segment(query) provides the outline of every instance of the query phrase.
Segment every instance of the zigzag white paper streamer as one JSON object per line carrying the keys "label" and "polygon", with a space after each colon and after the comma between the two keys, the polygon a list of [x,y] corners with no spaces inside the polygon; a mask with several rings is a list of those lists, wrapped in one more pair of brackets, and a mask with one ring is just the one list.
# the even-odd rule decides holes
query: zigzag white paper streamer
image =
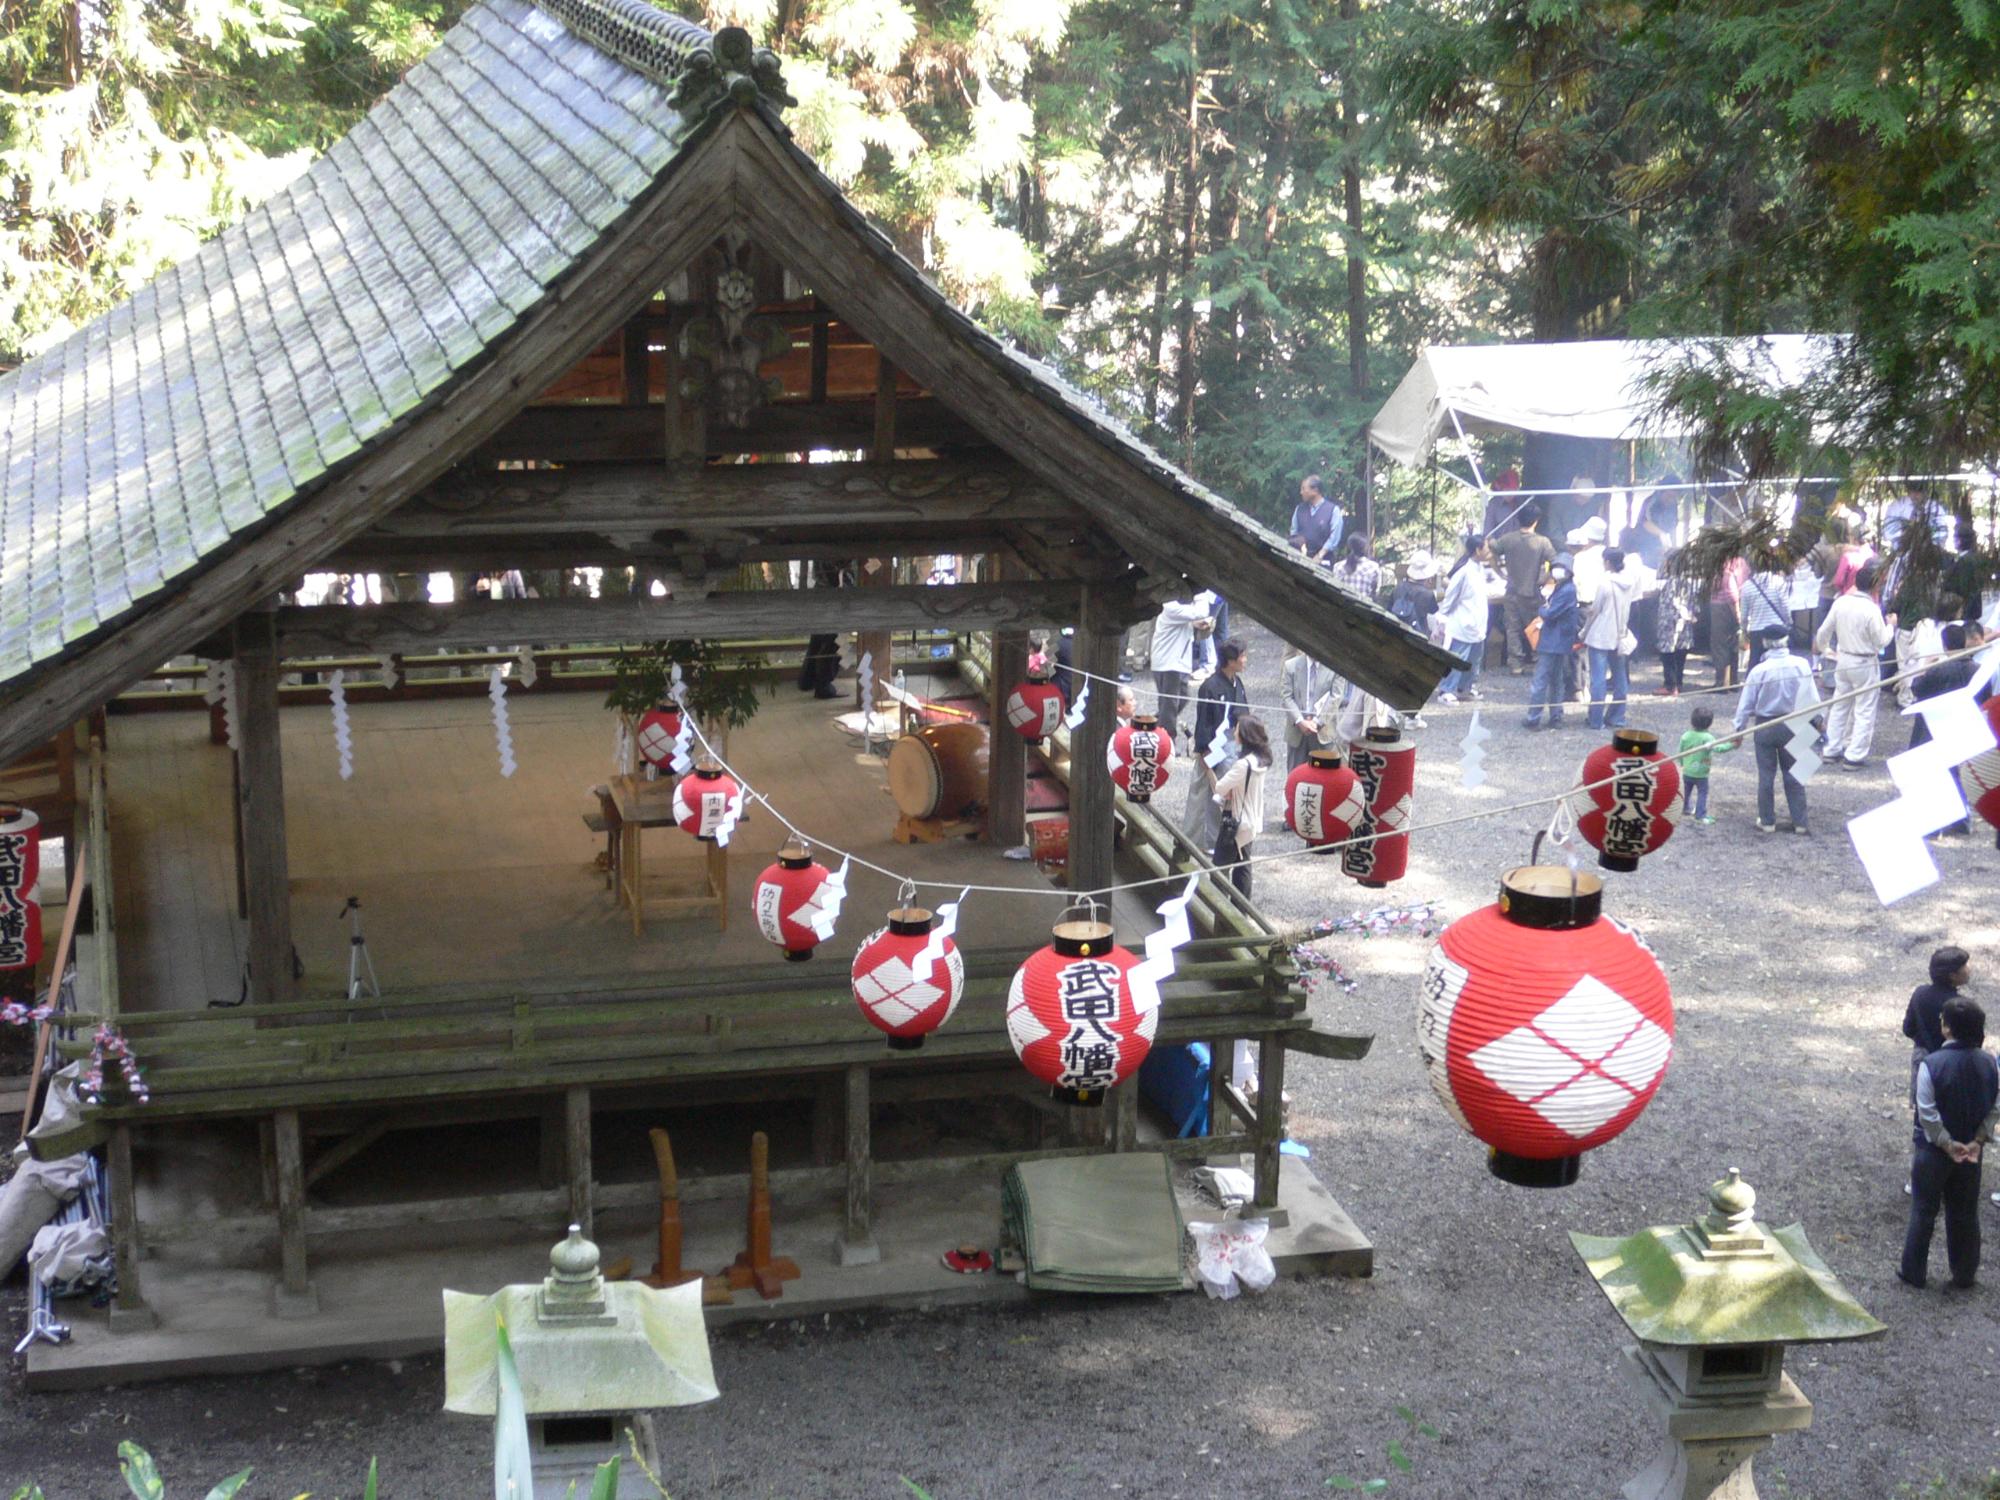
{"label": "zigzag white paper streamer", "polygon": [[626,720],[621,716],[614,725],[614,743],[612,761],[612,771],[614,776],[633,774],[632,765],[633,744]]}
{"label": "zigzag white paper streamer", "polygon": [[1065,727],[1073,733],[1080,728],[1085,719],[1091,688],[1090,682],[1085,679],[1072,708],[1065,719]]}
{"label": "zigzag white paper streamer", "polygon": [[334,738],[338,758],[340,779],[349,780],[353,776],[352,736],[346,692],[344,670],[336,669],[329,676],[329,686]]}
{"label": "zigzag white paper streamer", "polygon": [[241,751],[239,706],[235,665],[233,661],[225,660],[219,664],[220,700],[223,708],[226,744],[233,751]]}
{"label": "zigzag white paper streamer", "polygon": [[726,847],[744,813],[747,803],[747,796],[740,786],[734,796],[725,801],[723,816],[717,821],[713,836],[717,847]]}
{"label": "zigzag white paper streamer", "polygon": [[821,887],[818,899],[819,910],[815,913],[808,924],[822,942],[833,937],[846,895],[851,859],[843,856],[841,864]]}
{"label": "zigzag white paper streamer", "polygon": [[394,654],[384,652],[378,657],[384,688],[395,689],[401,682],[402,674]]}
{"label": "zigzag white paper streamer", "polygon": [[1145,1014],[1157,1009],[1161,1002],[1160,985],[1174,974],[1176,966],[1176,950],[1191,940],[1192,934],[1187,911],[1200,879],[1198,875],[1190,877],[1181,894],[1161,904],[1156,910],[1163,925],[1144,939],[1146,957],[1129,971],[1127,977],[1136,1013]]}
{"label": "zigzag white paper streamer", "polygon": [[873,675],[872,652],[863,652],[857,670],[861,700],[864,750],[872,750],[872,724],[874,679]]}
{"label": "zigzag white paper streamer", "polygon": [[522,688],[533,688],[538,678],[538,667],[532,647],[524,646],[520,649],[517,660],[519,667],[519,680]]}
{"label": "zigzag white paper streamer", "polygon": [[1790,725],[1790,750],[1793,760],[1791,775],[1802,784],[1809,782],[1822,767],[1823,761],[1814,748],[1814,740],[1818,736],[1808,720],[1793,720]]}
{"label": "zigzag white paper streamer", "polygon": [[517,768],[513,747],[506,698],[506,684],[501,668],[495,665],[489,671],[489,698],[491,702],[500,771],[503,778],[512,778]]}
{"label": "zigzag white paper streamer", "polygon": [[1484,728],[1481,722],[1480,711],[1475,709],[1464,737],[1460,743],[1462,752],[1461,771],[1461,785],[1463,789],[1475,789],[1485,784],[1486,778],[1484,770],[1485,744],[1492,736],[1491,731]]}
{"label": "zigzag white paper streamer", "polygon": [[687,687],[679,663],[671,663],[669,693],[680,713],[681,727],[674,741],[671,768],[678,775],[686,775],[693,767],[692,748],[694,736],[693,717],[687,706]]}
{"label": "zigzag white paper streamer", "polygon": [[210,707],[222,702],[223,686],[221,671],[223,664],[220,660],[208,660],[204,664],[202,692],[204,701]]}
{"label": "zigzag white paper streamer", "polygon": [[934,963],[943,959],[945,942],[955,934],[960,906],[970,893],[970,887],[963,889],[957,899],[940,905],[937,911],[937,921],[923,946],[912,959],[909,966],[913,979],[918,982],[928,982]]}
{"label": "zigzag white paper streamer", "polygon": [[1205,763],[1212,769],[1218,768],[1228,755],[1228,746],[1230,733],[1233,727],[1229,712],[1225,709],[1205,756]]}

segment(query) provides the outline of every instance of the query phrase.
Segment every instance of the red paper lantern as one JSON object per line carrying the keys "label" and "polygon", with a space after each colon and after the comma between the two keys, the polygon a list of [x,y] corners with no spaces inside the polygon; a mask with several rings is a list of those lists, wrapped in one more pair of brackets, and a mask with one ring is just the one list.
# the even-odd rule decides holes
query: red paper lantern
{"label": "red paper lantern", "polygon": [[1367,729],[1364,739],[1349,744],[1349,765],[1358,783],[1365,811],[1351,837],[1380,833],[1386,836],[1348,845],[1341,852],[1342,870],[1365,887],[1380,888],[1406,874],[1408,858],[1408,836],[1398,831],[1408,826],[1411,817],[1416,745],[1394,728],[1378,726]]}
{"label": "red paper lantern", "polygon": [[663,704],[644,713],[637,722],[634,739],[637,751],[646,762],[661,770],[671,768],[675,746],[683,727],[682,715],[676,707]]}
{"label": "red paper lantern", "polygon": [[1107,765],[1112,781],[1135,803],[1147,803],[1153,793],[1164,787],[1170,779],[1169,764],[1173,754],[1171,738],[1152,715],[1140,714],[1114,732],[1107,750]]}
{"label": "red paper lantern", "polygon": [[716,829],[726,821],[741,816],[743,797],[741,786],[713,760],[704,759],[689,776],[683,778],[675,787],[671,808],[677,826],[704,842],[716,842]]}
{"label": "red paper lantern", "polygon": [[1136,1071],[1148,1053],[1158,1020],[1157,1008],[1140,1014],[1135,1007],[1127,975],[1140,959],[1114,942],[1110,924],[1093,921],[1064,921],[1053,928],[1053,942],[1030,956],[1012,978],[1006,1018],[1010,1042],[1029,1072],[1051,1085],[1054,1096],[1075,1105],[1100,1106],[1107,1090]]}
{"label": "red paper lantern", "polygon": [[1292,770],[1285,783],[1285,827],[1298,835],[1311,847],[1340,843],[1351,837],[1365,816],[1366,801],[1355,773],[1344,766],[1340,753],[1325,749],[1310,750],[1306,763]]}
{"label": "red paper lantern", "polygon": [[852,992],[866,1019],[887,1034],[891,1049],[912,1050],[950,1018],[964,994],[964,963],[954,940],[945,937],[941,956],[932,959],[927,979],[916,979],[912,963],[931,940],[933,916],[926,908],[903,907],[888,912],[887,925],[870,935],[855,956],[851,972]]}
{"label": "red paper lantern", "polygon": [[42,913],[36,894],[40,871],[40,820],[35,811],[7,804],[0,807],[0,971],[35,968],[42,955]]}
{"label": "red paper lantern", "polygon": [[791,839],[779,850],[776,862],[763,870],[753,889],[753,909],[759,929],[768,940],[782,948],[788,961],[808,961],[822,937],[810,924],[820,910],[820,893],[832,874],[815,860],[801,842]]}
{"label": "red paper lantern", "polygon": [[1038,744],[1062,723],[1064,706],[1061,693],[1048,678],[1031,676],[1016,685],[1006,700],[1005,711],[1008,724],[1030,744]]}
{"label": "red paper lantern", "polygon": [[1649,731],[1618,728],[1609,743],[1591,752],[1581,766],[1577,785],[1565,802],[1581,836],[1599,851],[1598,863],[1604,868],[1628,873],[1637,869],[1640,857],[1659,849],[1673,833],[1681,814],[1681,778],[1677,765],[1660,754],[1657,735]]}
{"label": "red paper lantern", "polygon": [[1532,866],[1513,870],[1503,879],[1499,902],[1452,923],[1441,935],[1425,969],[1418,1025],[1419,1044],[1433,1090],[1461,1125],[1492,1148],[1489,1169],[1501,1179],[1523,1186],[1563,1186],[1577,1179],[1582,1153],[1616,1137],[1642,1113],[1666,1072],[1672,1050],[1674,1020],[1668,980],[1650,949],[1626,926],[1600,914],[1602,878],[1560,867]]}
{"label": "red paper lantern", "polygon": [[[1964,775],[1974,811],[1989,824],[2000,830],[2000,743],[1965,762]],[[1996,737],[2000,742],[2000,696],[1994,696],[1984,706],[1985,716]]]}

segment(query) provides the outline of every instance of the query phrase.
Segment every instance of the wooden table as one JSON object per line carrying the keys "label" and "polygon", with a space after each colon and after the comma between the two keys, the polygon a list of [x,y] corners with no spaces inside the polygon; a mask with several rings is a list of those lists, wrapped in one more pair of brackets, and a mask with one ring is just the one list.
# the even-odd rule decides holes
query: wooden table
{"label": "wooden table", "polygon": [[[672,805],[674,783],[666,779],[651,782],[623,775],[610,780],[610,793],[622,823],[620,856],[618,862],[618,891],[620,903],[632,911],[634,936],[643,935],[646,906],[643,860],[643,829],[675,826]],[[719,931],[727,931],[728,871],[726,850],[712,842],[703,845],[706,855],[703,889],[698,893],[658,897],[652,902],[657,910],[673,912],[716,910]]]}

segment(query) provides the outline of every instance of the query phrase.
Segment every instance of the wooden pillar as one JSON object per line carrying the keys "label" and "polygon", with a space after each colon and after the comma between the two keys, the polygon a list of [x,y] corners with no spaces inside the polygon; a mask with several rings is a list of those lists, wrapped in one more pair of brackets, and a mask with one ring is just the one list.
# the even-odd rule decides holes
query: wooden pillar
{"label": "wooden pillar", "polygon": [[157,1316],[143,1298],[138,1262],[143,1248],[136,1204],[131,1129],[126,1123],[113,1125],[108,1146],[110,1229],[118,1286],[109,1314],[109,1325],[114,1332],[145,1330],[158,1326]]}
{"label": "wooden pillar", "polygon": [[677,310],[670,316],[665,359],[665,387],[663,399],[666,457],[669,463],[701,463],[706,459],[707,450],[705,401],[698,395],[691,395],[682,389],[687,373],[687,362],[683,356],[682,345],[689,320],[686,310]]}
{"label": "wooden pillar", "polygon": [[629,406],[642,406],[650,404],[650,361],[646,323],[644,317],[637,317],[623,327],[621,347],[624,403]]}
{"label": "wooden pillar", "polygon": [[538,1161],[537,1186],[550,1191],[563,1186],[567,1183],[566,1112],[564,1099],[550,1095],[541,1101],[538,1119]]}
{"label": "wooden pillar", "polygon": [[273,1312],[281,1318],[307,1317],[318,1313],[318,1299],[309,1279],[305,1225],[305,1185],[300,1117],[296,1109],[277,1110],[273,1122],[277,1173],[280,1252],[280,1280],[274,1289]]}
{"label": "wooden pillar", "polygon": [[1222,1131],[1228,1119],[1228,1107],[1223,1085],[1228,1082],[1233,1043],[1229,1039],[1211,1038],[1207,1044],[1210,1052],[1207,1118],[1207,1134],[1214,1135]]}
{"label": "wooden pillar", "polygon": [[844,1079],[831,1073],[815,1074],[812,1086],[811,1148],[813,1164],[820,1167],[832,1166],[840,1160],[841,1142],[844,1114]]}
{"label": "wooden pillar", "polygon": [[[1070,786],[1069,883],[1072,890],[1087,891],[1104,888],[1113,882],[1114,805],[1112,785],[1104,769],[1109,743],[1115,725],[1116,691],[1099,680],[1091,692],[1082,726],[1070,733]],[[1088,593],[1074,643],[1073,665],[1096,677],[1116,682],[1121,660],[1122,629],[1103,615],[1097,600]]]}
{"label": "wooden pillar", "polygon": [[894,365],[878,351],[878,363],[874,410],[874,430],[870,456],[877,463],[893,462],[895,458],[897,418],[896,403],[897,374]]}
{"label": "wooden pillar", "polygon": [[293,950],[279,712],[280,659],[271,614],[259,611],[240,616],[236,624],[234,657],[239,728],[239,812],[242,831],[251,1003],[278,1004],[293,999]]}
{"label": "wooden pillar", "polygon": [[836,1245],[836,1260],[842,1267],[879,1263],[882,1255],[872,1230],[872,1175],[871,1102],[869,1068],[865,1063],[847,1066],[845,1076],[847,1146],[846,1153],[846,1189],[843,1228]]}
{"label": "wooden pillar", "polygon": [[[857,667],[862,655],[871,655],[871,671],[875,684],[873,702],[859,705],[870,710],[885,701],[884,690],[894,679],[893,638],[892,632],[880,630],[861,630],[857,632],[854,660]],[[891,587],[895,581],[894,558],[869,558],[861,561],[858,570],[857,585],[862,588]],[[859,681],[857,676],[857,703],[859,703]]]}
{"label": "wooden pillar", "polygon": [[569,1187],[569,1212],[571,1222],[579,1226],[586,1238],[593,1238],[593,1197],[591,1119],[591,1097],[589,1088],[575,1087],[566,1091],[564,1132],[566,1165]]}
{"label": "wooden pillar", "polygon": [[1115,1122],[1114,1146],[1117,1151],[1128,1152],[1136,1149],[1139,1096],[1138,1080],[1135,1076],[1125,1081],[1125,1085],[1114,1090]]}
{"label": "wooden pillar", "polygon": [[1268,1034],[1259,1039],[1258,1088],[1255,1128],[1255,1206],[1264,1209],[1275,1208],[1278,1203],[1279,1177],[1282,1158],[1280,1148],[1283,1135],[1283,1102],[1285,1050],[1281,1038]]}
{"label": "wooden pillar", "polygon": [[[989,752],[987,841],[1003,847],[1015,847],[1026,841],[1025,812],[1026,743],[1008,727],[1004,704],[1013,687],[1025,676],[1029,644],[1027,631],[1011,630],[992,632],[989,728]],[[992,559],[993,578],[999,582],[1007,573],[999,558]]]}

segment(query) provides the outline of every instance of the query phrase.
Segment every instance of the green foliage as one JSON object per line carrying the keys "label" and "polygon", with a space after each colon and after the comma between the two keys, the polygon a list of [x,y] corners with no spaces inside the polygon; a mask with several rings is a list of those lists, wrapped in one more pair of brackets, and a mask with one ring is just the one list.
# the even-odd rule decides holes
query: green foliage
{"label": "green foliage", "polygon": [[[1378,1494],[1390,1488],[1392,1475],[1413,1476],[1416,1463],[1410,1455],[1403,1438],[1389,1440],[1385,1449],[1385,1458],[1391,1473],[1360,1480],[1345,1474],[1330,1475],[1324,1482],[1326,1487],[1337,1491],[1370,1494]],[[1408,1430],[1407,1437],[1412,1440],[1419,1437],[1436,1441],[1442,1435],[1435,1426],[1421,1420],[1411,1408],[1399,1405],[1394,1412]]]}
{"label": "green foliage", "polygon": [[497,1338],[493,1484],[495,1500],[530,1500],[534,1490],[529,1432],[520,1378],[504,1319],[496,1313]]}
{"label": "green foliage", "polygon": [[614,661],[614,684],[606,699],[606,707],[636,716],[668,701],[673,667],[681,667],[688,707],[703,724],[740,728],[753,718],[759,707],[758,678],[767,663],[761,655],[725,656],[721,642],[711,640],[674,639],[621,650]]}

